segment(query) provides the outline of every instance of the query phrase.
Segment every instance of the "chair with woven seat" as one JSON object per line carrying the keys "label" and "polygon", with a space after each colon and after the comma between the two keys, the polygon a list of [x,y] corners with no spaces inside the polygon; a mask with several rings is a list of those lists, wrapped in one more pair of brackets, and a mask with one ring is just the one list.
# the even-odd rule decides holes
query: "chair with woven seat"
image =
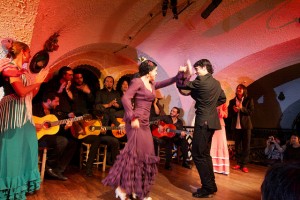
{"label": "chair with woven seat", "polygon": [[[107,145],[101,144],[99,146],[96,158],[93,164],[97,166],[97,169],[99,165],[102,165],[102,170],[104,173],[106,168],[107,150]],[[80,169],[82,169],[82,167],[84,164],[85,166],[88,159],[88,157],[91,145],[86,143],[82,143],[81,145],[80,152]]]}
{"label": "chair with woven seat", "polygon": [[47,154],[48,148],[46,147],[39,147],[38,162],[40,173],[41,182],[43,182],[45,173],[45,170],[47,158]]}

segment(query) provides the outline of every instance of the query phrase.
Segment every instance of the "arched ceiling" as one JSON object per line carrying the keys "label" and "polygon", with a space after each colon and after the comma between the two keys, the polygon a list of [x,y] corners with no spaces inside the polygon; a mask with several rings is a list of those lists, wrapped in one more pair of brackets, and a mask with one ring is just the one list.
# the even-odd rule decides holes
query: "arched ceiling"
{"label": "arched ceiling", "polygon": [[[190,2],[189,6],[179,14],[179,19],[175,20],[170,8],[165,17],[162,16],[161,9],[162,0],[120,0],[116,1],[100,0],[79,1],[61,0],[44,1],[10,0],[3,0],[1,4],[1,32],[1,37],[12,37],[30,43],[33,52],[40,50],[49,36],[56,32],[60,32],[59,43],[60,47],[58,51],[51,54],[50,64],[58,63],[60,59],[76,49],[76,54],[91,52],[96,48],[100,49],[117,56],[126,57],[130,60],[136,61],[137,55],[131,52],[135,49],[145,53],[155,59],[168,73],[173,74],[177,70],[177,66],[183,63],[189,57],[193,63],[203,57],[210,59],[215,66],[217,72],[224,70],[229,67],[237,70],[241,67],[246,74],[251,71],[246,70],[247,58],[260,52],[265,51],[274,56],[269,56],[267,60],[279,60],[277,50],[291,41],[287,46],[293,48],[293,55],[299,55],[299,21],[300,0],[223,0],[207,19],[201,18],[200,14],[211,2],[211,0],[196,1],[178,0],[178,13]],[[265,66],[266,70],[261,71],[261,58],[257,58],[257,63],[251,59],[252,70],[254,66],[258,67],[259,78],[270,72],[274,71],[271,66]],[[277,65],[276,68],[285,67],[285,63],[289,63],[291,59],[300,61],[287,54],[280,57],[281,65]]]}
{"label": "arched ceiling", "polygon": [[[165,17],[162,16],[161,8],[162,0],[90,0],[86,1],[56,0],[47,1],[39,0],[1,0],[0,5],[0,38],[9,37],[24,41],[30,44],[33,54],[42,49],[45,41],[55,32],[59,32],[59,49],[50,54],[50,63],[54,72],[62,65],[90,64],[110,74],[113,70],[118,70],[116,76],[136,70],[137,58],[140,54],[147,55],[156,61],[162,68],[168,76],[175,75],[179,65],[183,65],[188,57],[193,63],[202,58],[207,58],[212,61],[215,68],[215,75],[223,84],[227,93],[231,94],[237,83],[244,81],[249,84],[268,74],[280,69],[300,62],[300,25],[299,21],[300,0],[223,0],[219,6],[205,20],[200,15],[213,0],[178,0],[179,20],[173,18],[172,10],[169,8]],[[191,99],[180,97],[182,101],[190,102],[184,105],[191,105]]]}

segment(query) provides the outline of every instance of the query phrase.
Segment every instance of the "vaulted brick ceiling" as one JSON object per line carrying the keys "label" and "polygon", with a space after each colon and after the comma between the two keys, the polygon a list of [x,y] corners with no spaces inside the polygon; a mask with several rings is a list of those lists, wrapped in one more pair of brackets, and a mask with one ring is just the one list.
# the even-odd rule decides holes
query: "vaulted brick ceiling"
{"label": "vaulted brick ceiling", "polygon": [[188,57],[193,63],[202,58],[209,58],[215,67],[215,75],[228,89],[228,93],[232,92],[238,83],[245,81],[248,85],[267,74],[300,62],[300,25],[299,21],[300,0],[223,0],[219,6],[205,19],[201,18],[201,13],[213,0],[178,0],[178,12],[182,11],[178,20],[173,18],[172,10],[169,8],[165,17],[162,16],[161,8],[162,0],[90,0],[86,1],[56,0],[47,1],[41,0],[2,0],[0,3],[1,7],[0,22],[0,37],[10,37],[30,43],[33,54],[42,49],[45,41],[55,32],[60,32],[58,51],[51,53],[49,63],[54,71],[63,65],[75,66],[81,64],[89,64],[98,68],[105,74],[112,74],[118,77],[125,73],[136,71],[136,61],[138,56],[143,55],[155,60],[162,68],[166,75],[171,76],[175,74],[179,65],[183,64]]}

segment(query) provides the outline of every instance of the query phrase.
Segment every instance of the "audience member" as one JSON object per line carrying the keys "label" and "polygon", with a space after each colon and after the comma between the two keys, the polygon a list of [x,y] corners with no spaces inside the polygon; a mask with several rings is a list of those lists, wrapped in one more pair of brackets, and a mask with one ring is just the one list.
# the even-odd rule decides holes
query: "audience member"
{"label": "audience member", "polygon": [[283,160],[284,148],[281,147],[279,138],[272,136],[271,136],[267,139],[266,143],[266,147],[264,151],[265,155],[267,156],[266,163],[269,166],[273,165],[273,164],[282,162]]}
{"label": "audience member", "polygon": [[289,163],[287,164],[283,163],[275,164],[269,168],[266,174],[263,182],[261,186],[261,199],[264,200],[299,200],[300,198],[300,162],[295,162],[297,163]]}
{"label": "audience member", "polygon": [[286,146],[286,148],[284,152],[284,162],[300,162],[300,149],[299,136],[297,134],[293,133],[290,138],[290,140]]}

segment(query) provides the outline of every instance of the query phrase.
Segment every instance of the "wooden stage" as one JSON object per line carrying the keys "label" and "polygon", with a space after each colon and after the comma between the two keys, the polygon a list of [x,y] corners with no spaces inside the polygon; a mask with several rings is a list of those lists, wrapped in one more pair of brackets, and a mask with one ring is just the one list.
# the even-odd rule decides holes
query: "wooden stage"
{"label": "wooden stage", "polygon": [[[101,180],[106,176],[109,169],[107,168],[105,174],[95,168],[94,172],[96,176],[92,177],[86,177],[84,169],[80,171],[77,167],[72,167],[67,170],[65,174],[70,180],[64,181],[45,179],[41,185],[41,189],[36,194],[28,196],[27,200],[109,200],[115,200],[114,191],[111,187],[102,186]],[[216,200],[260,200],[260,187],[264,177],[267,167],[256,165],[248,164],[249,173],[245,173],[239,170],[237,171],[231,169],[230,175],[215,174],[218,191],[214,197],[209,199]],[[163,164],[159,164],[159,173],[156,179],[155,184],[152,188],[150,195],[154,200],[179,200],[198,199],[192,197],[192,192],[196,190],[196,187],[200,187],[200,180],[195,166],[190,170],[182,167],[176,163],[172,164],[173,169],[170,171],[165,170]]]}

